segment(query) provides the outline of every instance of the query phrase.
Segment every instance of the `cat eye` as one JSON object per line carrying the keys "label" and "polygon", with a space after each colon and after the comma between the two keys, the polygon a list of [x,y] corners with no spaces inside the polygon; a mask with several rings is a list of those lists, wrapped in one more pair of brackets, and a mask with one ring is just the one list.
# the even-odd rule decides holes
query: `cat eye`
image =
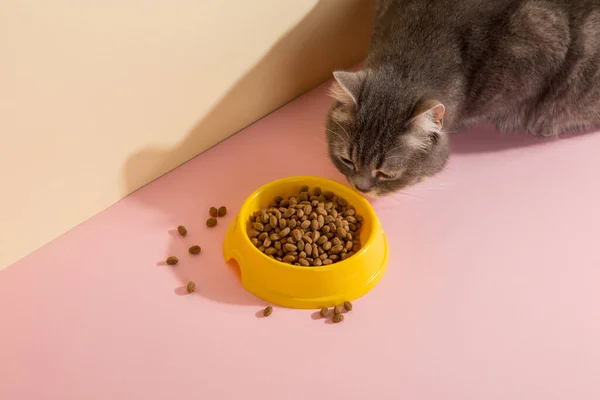
{"label": "cat eye", "polygon": [[382,180],[391,180],[395,179],[395,177],[391,175],[384,173],[380,171],[377,171],[376,175],[377,179]]}
{"label": "cat eye", "polygon": [[339,160],[349,168],[354,170],[355,168],[355,167],[354,163],[350,160],[344,157],[340,157]]}

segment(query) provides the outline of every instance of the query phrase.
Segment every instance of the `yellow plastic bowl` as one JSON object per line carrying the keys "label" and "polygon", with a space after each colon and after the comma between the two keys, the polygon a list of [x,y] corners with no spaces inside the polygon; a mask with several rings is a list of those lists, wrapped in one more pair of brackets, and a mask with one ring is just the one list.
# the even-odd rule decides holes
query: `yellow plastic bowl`
{"label": "yellow plastic bowl", "polygon": [[[376,285],[386,270],[388,259],[388,244],[379,220],[369,202],[357,192],[349,187],[331,180],[317,177],[301,176],[276,180],[261,187],[248,197],[242,206],[239,213],[228,229],[224,242],[223,253],[226,262],[236,260],[240,268],[242,285],[247,291],[270,303],[290,308],[311,309],[334,306],[346,301],[352,301],[364,295]],[[297,194],[303,185],[313,188],[318,187],[325,191],[331,191],[347,200],[363,218],[360,236],[362,247],[360,251],[347,259],[328,266],[314,267],[295,266],[277,261],[260,252],[251,242],[248,236],[249,220],[252,213],[269,205],[276,196],[286,197]]]}

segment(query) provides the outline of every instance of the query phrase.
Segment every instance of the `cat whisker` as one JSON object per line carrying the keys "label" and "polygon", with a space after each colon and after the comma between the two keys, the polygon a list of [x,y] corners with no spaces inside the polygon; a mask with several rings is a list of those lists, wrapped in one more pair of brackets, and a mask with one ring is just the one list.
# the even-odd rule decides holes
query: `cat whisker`
{"label": "cat whisker", "polygon": [[332,130],[325,128],[325,130],[337,136],[341,140],[346,143],[347,143],[347,140],[344,138],[338,133]]}
{"label": "cat whisker", "polygon": [[393,151],[401,148],[403,146],[397,146],[391,149],[386,152],[386,155]]}
{"label": "cat whisker", "polygon": [[385,158],[385,161],[388,161],[394,159],[407,159],[407,156],[403,155],[398,155],[396,156],[390,156]]}
{"label": "cat whisker", "polygon": [[336,123],[342,130],[346,135],[348,139],[349,140],[350,140],[350,136],[346,130],[345,130],[341,124],[334,119],[331,120]]}

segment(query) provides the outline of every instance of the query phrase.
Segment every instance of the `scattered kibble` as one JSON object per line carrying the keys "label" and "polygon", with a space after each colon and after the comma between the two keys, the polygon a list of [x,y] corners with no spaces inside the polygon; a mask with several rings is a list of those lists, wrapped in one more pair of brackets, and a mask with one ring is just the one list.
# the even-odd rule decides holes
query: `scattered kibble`
{"label": "scattered kibble", "polygon": [[218,209],[215,207],[210,207],[209,212],[210,217],[216,218],[218,215]]}
{"label": "scattered kibble", "polygon": [[185,228],[186,227],[181,225],[177,227],[178,233],[182,236],[186,236],[187,234],[187,229]]}
{"label": "scattered kibble", "polygon": [[347,259],[361,249],[360,236],[361,218],[356,212],[355,208],[333,193],[317,187],[312,190],[307,186],[303,186],[298,195],[284,198],[280,196],[275,197],[269,206],[252,214],[248,234],[252,243],[262,252],[275,260],[298,266],[314,267],[325,266]]}
{"label": "scattered kibble", "polygon": [[189,281],[186,287],[187,292],[190,293],[194,292],[196,287],[195,283],[193,281]]}
{"label": "scattered kibble", "polygon": [[329,313],[329,309],[325,307],[321,309],[320,312],[321,317],[326,318]]}
{"label": "scattered kibble", "polygon": [[271,306],[267,306],[263,311],[263,316],[267,317],[271,315],[273,311],[273,307]]}
{"label": "scattered kibble", "polygon": [[353,306],[351,302],[347,301],[346,300],[343,304],[344,309],[349,312],[350,311],[352,310]]}
{"label": "scattered kibble", "polygon": [[334,307],[334,315],[338,315],[342,313],[343,307],[340,305]]}
{"label": "scattered kibble", "polygon": [[176,265],[178,262],[178,258],[175,256],[171,256],[166,259],[166,263],[169,265]]}
{"label": "scattered kibble", "polygon": [[335,323],[339,323],[343,321],[344,319],[344,315],[342,314],[337,314],[333,316],[332,321]]}
{"label": "scattered kibble", "polygon": [[221,206],[218,210],[218,217],[224,217],[227,213],[227,208],[225,206]]}
{"label": "scattered kibble", "polygon": [[192,254],[199,254],[201,251],[201,247],[197,245],[196,245],[189,247],[189,253]]}
{"label": "scattered kibble", "polygon": [[213,217],[210,217],[206,222],[207,227],[215,227],[217,224],[217,219]]}

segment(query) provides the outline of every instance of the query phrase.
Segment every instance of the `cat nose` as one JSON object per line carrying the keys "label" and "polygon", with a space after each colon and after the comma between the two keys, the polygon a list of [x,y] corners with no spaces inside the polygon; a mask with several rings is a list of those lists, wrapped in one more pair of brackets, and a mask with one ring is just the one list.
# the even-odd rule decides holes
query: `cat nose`
{"label": "cat nose", "polygon": [[359,191],[365,193],[369,192],[371,188],[371,186],[369,185],[355,185],[355,188]]}

